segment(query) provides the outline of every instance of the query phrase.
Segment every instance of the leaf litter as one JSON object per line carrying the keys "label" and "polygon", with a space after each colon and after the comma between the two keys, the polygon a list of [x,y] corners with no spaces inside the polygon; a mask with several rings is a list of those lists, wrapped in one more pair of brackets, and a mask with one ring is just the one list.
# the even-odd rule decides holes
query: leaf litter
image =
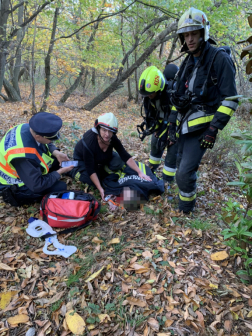
{"label": "leaf litter", "polygon": [[[0,200],[1,215],[0,262],[0,311],[1,315],[0,336],[25,335],[103,335],[159,336],[176,335],[252,335],[252,286],[243,284],[235,274],[240,266],[238,257],[229,255],[227,246],[223,244],[221,233],[223,223],[218,218],[224,201],[227,200],[234,188],[227,186],[227,181],[234,178],[234,173],[215,166],[212,170],[204,160],[200,167],[199,194],[194,218],[183,216],[176,211],[176,189],[175,185],[162,196],[154,197],[138,211],[124,213],[123,209],[112,213],[107,207],[92,225],[84,230],[58,238],[62,244],[75,244],[79,248],[74,255],[67,259],[61,257],[45,255],[42,250],[44,242],[26,235],[25,230],[30,216],[39,217],[39,204],[27,207],[14,208]],[[84,132],[92,126],[96,117],[104,111],[112,111],[119,119],[119,137],[126,148],[137,160],[148,163],[148,143],[141,143],[135,134],[135,126],[141,120],[135,112],[140,107],[130,103],[125,111],[116,108],[118,101],[123,97],[108,98],[90,113],[57,106],[53,100],[55,96],[49,100],[49,108],[63,119],[62,141],[58,146],[71,157],[74,145]],[[2,126],[2,135],[12,126],[19,123],[27,122],[31,116],[19,111],[30,110],[30,105],[24,102],[0,105]],[[68,103],[78,106],[83,106],[84,98],[71,96]],[[85,186],[65,178],[71,190]],[[208,229],[194,225],[198,221],[209,225]],[[174,199],[173,203],[166,201],[171,194]]]}

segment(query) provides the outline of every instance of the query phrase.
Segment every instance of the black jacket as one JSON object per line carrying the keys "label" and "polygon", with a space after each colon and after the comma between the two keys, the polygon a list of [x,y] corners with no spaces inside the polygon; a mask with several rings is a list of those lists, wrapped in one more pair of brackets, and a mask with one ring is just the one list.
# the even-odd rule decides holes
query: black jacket
{"label": "black jacket", "polygon": [[[194,94],[192,101],[191,109],[184,115],[178,113],[178,124],[183,120],[183,124],[181,128],[182,134],[208,127],[210,123],[219,129],[223,129],[238,106],[238,100],[229,101],[225,98],[237,95],[235,80],[235,68],[232,59],[225,51],[221,50],[217,53],[211,67],[209,76],[207,76],[215,48],[207,41],[196,65],[193,55],[188,55],[181,66],[177,78],[176,87],[176,91],[181,95],[185,93],[187,89]],[[207,82],[205,95],[202,95],[202,88],[207,78]]]}

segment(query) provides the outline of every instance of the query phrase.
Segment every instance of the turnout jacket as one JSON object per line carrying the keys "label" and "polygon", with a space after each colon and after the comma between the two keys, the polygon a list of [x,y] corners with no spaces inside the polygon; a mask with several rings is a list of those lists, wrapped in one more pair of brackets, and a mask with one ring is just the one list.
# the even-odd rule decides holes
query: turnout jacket
{"label": "turnout jacket", "polygon": [[158,121],[158,125],[156,127],[156,131],[160,127],[163,121],[176,123],[176,116],[177,116],[176,112],[172,111],[171,112],[170,92],[169,94],[170,87],[169,89],[168,81],[163,91],[159,91],[154,99],[150,99],[149,97],[145,97],[143,103],[146,116],[147,127],[151,126],[149,122],[152,118]]}
{"label": "turnout jacket", "polygon": [[[200,56],[196,62],[192,54],[188,55],[183,62],[178,73],[176,84],[176,92],[181,95],[185,94],[187,89],[194,94],[192,99],[190,108],[185,114],[177,113],[177,125],[180,125],[181,134],[184,134],[208,127],[210,125],[222,130],[226,125],[236,109],[238,105],[238,100],[227,100],[226,98],[238,95],[237,94],[235,80],[235,68],[231,57],[222,49],[218,51],[213,60],[214,48],[208,41],[205,46]],[[207,78],[205,95],[203,93],[203,86]],[[176,109],[174,105],[172,109],[175,113]],[[209,68],[212,62],[211,70]]]}

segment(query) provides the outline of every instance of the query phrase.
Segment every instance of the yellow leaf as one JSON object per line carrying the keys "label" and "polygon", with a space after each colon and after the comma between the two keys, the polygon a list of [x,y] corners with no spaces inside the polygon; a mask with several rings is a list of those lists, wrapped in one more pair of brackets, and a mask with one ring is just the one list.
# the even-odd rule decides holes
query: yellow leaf
{"label": "yellow leaf", "polygon": [[107,314],[98,314],[98,319],[99,317],[100,323],[101,323],[109,321],[111,321],[110,316]]}
{"label": "yellow leaf", "polygon": [[94,237],[92,240],[93,243],[99,244],[103,242],[103,240],[101,240],[97,237]]}
{"label": "yellow leaf", "polygon": [[88,330],[92,330],[95,329],[95,325],[94,324],[90,324],[89,326],[88,324]]}
{"label": "yellow leaf", "polygon": [[218,285],[216,285],[211,283],[210,282],[209,287],[214,289],[218,289]]}
{"label": "yellow leaf", "polygon": [[14,271],[14,269],[9,266],[5,264],[0,262],[0,269],[8,271]]}
{"label": "yellow leaf", "polygon": [[70,310],[66,313],[65,317],[67,325],[69,329],[72,333],[77,335],[81,335],[84,333],[85,329],[85,325],[86,325],[82,317],[78,314],[73,311],[75,310]]}
{"label": "yellow leaf", "polygon": [[144,307],[146,306],[146,302],[141,300],[134,297],[127,297],[127,300],[129,304],[133,306],[135,305],[140,307]]}
{"label": "yellow leaf", "polygon": [[101,285],[100,284],[100,289],[104,291],[105,291],[111,286],[109,286],[105,284]]}
{"label": "yellow leaf", "polygon": [[104,265],[100,270],[92,274],[89,278],[85,280],[85,282],[89,282],[96,278],[101,272],[104,268]]}
{"label": "yellow leaf", "polygon": [[27,323],[29,320],[29,316],[25,314],[19,314],[21,315],[12,316],[14,317],[9,317],[7,320],[8,323],[12,325],[16,325],[20,323]]}
{"label": "yellow leaf", "polygon": [[248,318],[252,317],[252,309],[248,314],[247,316]]}
{"label": "yellow leaf", "polygon": [[0,310],[4,310],[6,307],[10,302],[12,297],[18,293],[18,291],[7,291],[9,292],[1,293],[0,294]]}
{"label": "yellow leaf", "polygon": [[212,260],[216,261],[220,261],[226,259],[228,256],[229,258],[229,256],[226,251],[219,251],[221,252],[217,252],[210,255],[212,256],[210,256]]}
{"label": "yellow leaf", "polygon": [[108,241],[108,245],[112,244],[116,244],[120,243],[120,239],[119,238],[116,238],[112,239],[109,243]]}
{"label": "yellow leaf", "polygon": [[158,240],[165,240],[168,239],[160,235],[155,235]]}

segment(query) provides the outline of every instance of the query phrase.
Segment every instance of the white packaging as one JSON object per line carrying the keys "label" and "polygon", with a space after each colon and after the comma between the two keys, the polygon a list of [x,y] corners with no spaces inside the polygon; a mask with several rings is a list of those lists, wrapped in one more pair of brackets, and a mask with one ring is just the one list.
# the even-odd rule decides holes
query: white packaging
{"label": "white packaging", "polygon": [[67,199],[72,199],[73,201],[75,194],[74,192],[69,192],[69,198]]}

